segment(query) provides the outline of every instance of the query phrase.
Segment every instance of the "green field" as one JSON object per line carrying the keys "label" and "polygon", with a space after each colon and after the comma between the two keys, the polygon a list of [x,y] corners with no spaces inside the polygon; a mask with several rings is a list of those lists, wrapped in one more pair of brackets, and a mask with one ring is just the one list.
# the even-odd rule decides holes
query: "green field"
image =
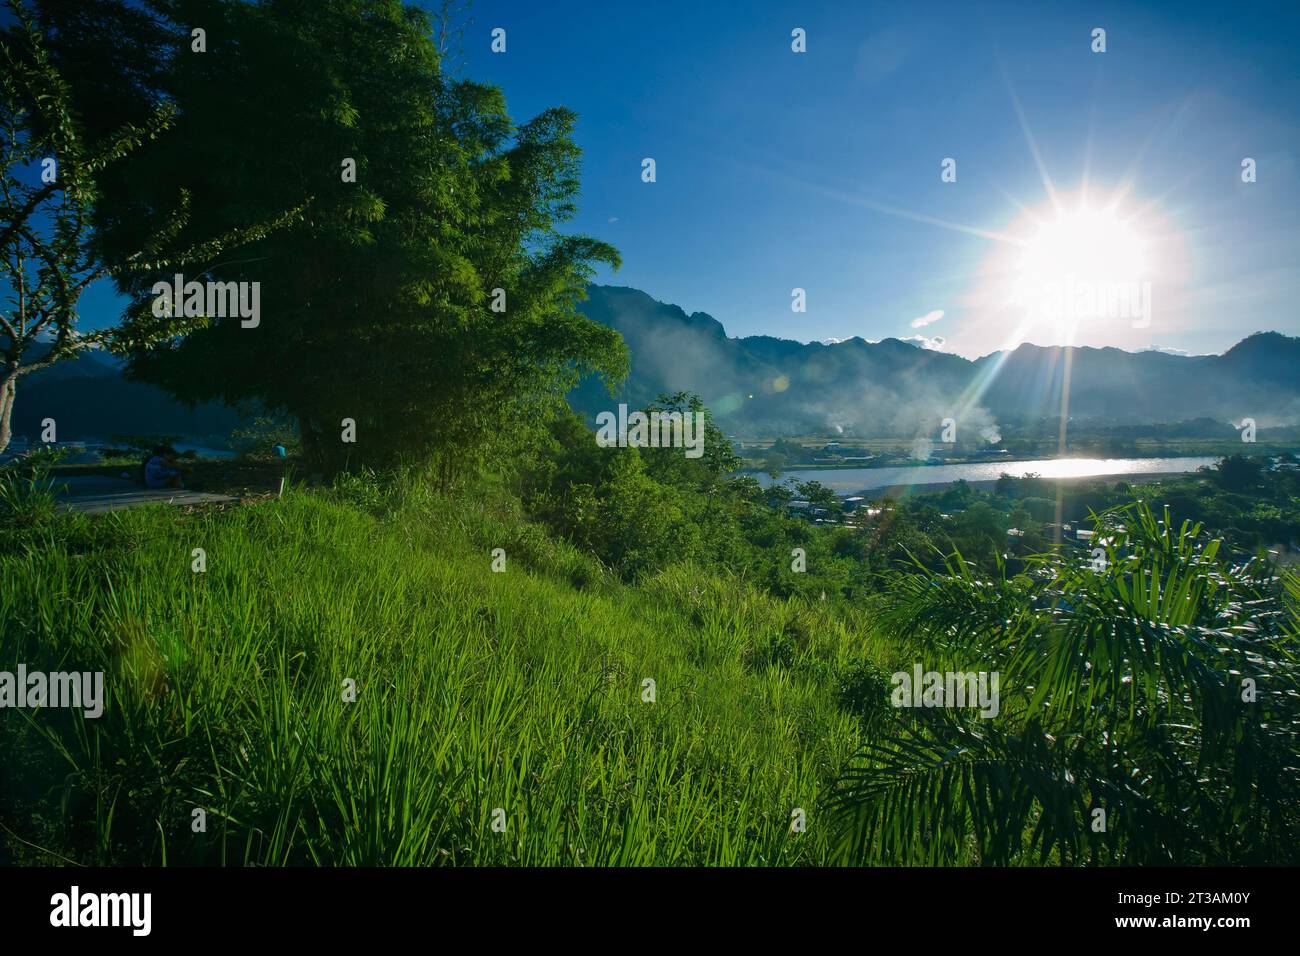
{"label": "green field", "polygon": [[[1103,565],[1064,552],[1015,558],[1019,572],[952,556],[880,573],[874,590],[781,598],[736,574],[679,561],[628,579],[530,521],[506,489],[487,483],[440,495],[417,479],[355,477],[224,511],[184,512],[157,506],[99,516],[62,515],[0,486],[0,662],[32,671],[104,671],[108,702],[98,719],[71,708],[0,708],[0,856],[21,864],[189,865],[678,865],[1260,863],[1295,862],[1300,688],[1296,661],[1300,577],[1228,561],[1217,540],[1138,504],[1096,520],[1109,527]],[[890,707],[889,676],[915,668],[1001,673],[1001,702],[995,714]],[[848,542],[855,531],[808,528],[810,555],[817,540]]]}
{"label": "green field", "polygon": [[[883,653],[867,628],[682,567],[633,587],[611,580],[598,566],[474,497],[380,503],[362,491],[350,501],[311,492],[208,517],[153,507],[99,518],[63,518],[0,559],[0,660],[53,670],[104,670],[109,688],[106,714],[96,721],[54,711],[0,711],[0,764],[6,768],[0,844],[16,861],[105,863],[534,864],[763,864],[823,862],[829,846],[814,809],[827,782],[858,743],[858,721],[835,705],[836,679],[858,657]],[[792,809],[808,810],[808,832],[791,834]],[[492,547],[506,549],[506,571],[492,572]],[[192,571],[194,548],[206,551],[207,572]],[[206,811],[206,833],[194,833],[194,809]],[[356,680],[356,702],[342,700],[347,678]],[[642,701],[646,678],[655,680],[655,702]],[[504,809],[505,832],[492,829],[494,809]]]}

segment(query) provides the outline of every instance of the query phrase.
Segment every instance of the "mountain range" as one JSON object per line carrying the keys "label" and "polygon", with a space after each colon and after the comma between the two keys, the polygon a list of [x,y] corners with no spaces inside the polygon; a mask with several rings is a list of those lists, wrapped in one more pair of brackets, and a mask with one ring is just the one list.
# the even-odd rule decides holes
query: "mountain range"
{"label": "mountain range", "polygon": [[[1129,352],[1114,348],[1023,346],[971,360],[891,337],[874,343],[857,337],[831,344],[806,343],[768,336],[729,337],[720,321],[702,312],[690,313],[633,288],[592,285],[581,308],[589,317],[621,332],[631,352],[631,374],[613,398],[597,378],[585,379],[569,396],[572,406],[589,418],[622,402],[641,408],[661,394],[684,390],[699,393],[726,431],[756,438],[828,433],[868,437],[914,437],[934,431],[946,417],[977,433],[1059,417],[1067,380],[1070,418],[1123,424],[1172,423],[1205,417],[1226,423],[1252,417],[1260,427],[1300,422],[1300,339],[1269,331],[1249,335],[1222,355],[1187,356],[1156,351]],[[216,445],[241,419],[232,408],[209,404],[190,409],[155,387],[123,378],[119,361],[103,352],[88,352],[23,379],[14,413],[14,432],[36,438],[43,418],[55,418],[61,439],[106,438],[118,433],[183,435]]]}
{"label": "mountain range", "polygon": [[[155,386],[125,379],[120,361],[109,353],[87,349],[76,356],[21,378],[12,418],[13,433],[34,440],[41,434],[43,419],[53,418],[59,440],[109,439],[114,435],[180,435],[207,447],[217,447],[242,419],[234,410],[219,404],[204,404],[191,409]],[[38,360],[44,349],[38,347],[28,354],[28,360]]]}
{"label": "mountain range", "polygon": [[[952,418],[971,428],[996,431],[1000,424],[1024,424],[1059,416],[1124,424],[1170,423],[1205,417],[1224,422],[1253,418],[1260,427],[1300,422],[1300,339],[1269,331],[1249,335],[1222,355],[1188,356],[1158,351],[1129,352],[1116,348],[1020,346],[972,360],[891,337],[874,343],[857,337],[830,344],[801,342],[768,336],[728,337],[720,321],[702,312],[689,314],[633,288],[592,285],[581,307],[587,316],[619,331],[631,349],[630,377],[612,399],[599,379],[586,379],[569,395],[572,406],[589,416],[623,402],[638,408],[662,394],[685,390],[699,394],[727,431],[754,437],[838,433],[869,437],[912,437],[936,429],[943,419]],[[1061,403],[1068,384],[1068,406]]]}

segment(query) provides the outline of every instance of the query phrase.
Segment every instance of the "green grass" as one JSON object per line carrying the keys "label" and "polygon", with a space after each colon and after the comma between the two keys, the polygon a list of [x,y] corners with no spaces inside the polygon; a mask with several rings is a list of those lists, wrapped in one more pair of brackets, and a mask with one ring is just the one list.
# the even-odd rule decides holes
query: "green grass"
{"label": "green grass", "polygon": [[[27,863],[144,864],[527,864],[531,865],[812,864],[828,862],[832,840],[818,803],[863,736],[860,720],[837,704],[836,687],[865,658],[885,661],[859,612],[781,602],[695,569],[677,568],[634,586],[618,582],[594,563],[523,523],[501,496],[475,494],[453,501],[357,488],[347,496],[302,492],[232,512],[192,515],[157,507],[95,517],[65,516],[12,532],[0,544],[0,669],[105,670],[106,712],[97,721],[66,710],[0,710],[0,856]],[[807,833],[790,833],[792,809],[807,811]],[[490,570],[494,547],[507,551],[506,571]],[[190,570],[194,548],[206,551],[206,573]],[[206,811],[206,832],[193,832],[194,809]],[[655,680],[656,702],[641,700],[646,678]],[[495,808],[504,809],[505,833],[492,829]],[[356,702],[342,699],[347,678],[356,681]]]}

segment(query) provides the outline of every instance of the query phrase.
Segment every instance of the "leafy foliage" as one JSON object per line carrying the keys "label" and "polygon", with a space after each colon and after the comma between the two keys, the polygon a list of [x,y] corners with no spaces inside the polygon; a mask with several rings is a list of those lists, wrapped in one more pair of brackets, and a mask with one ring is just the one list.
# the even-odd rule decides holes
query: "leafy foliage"
{"label": "leafy foliage", "polygon": [[[149,308],[154,281],[171,281],[172,271],[157,270],[121,283],[137,302],[113,345],[130,354],[132,373],[191,401],[253,402],[296,421],[304,453],[316,468],[327,471],[363,465],[387,469],[401,459],[431,463],[444,485],[486,458],[494,442],[538,401],[556,397],[586,372],[617,380],[627,372],[627,353],[616,333],[582,316],[575,308],[597,263],[619,263],[612,246],[557,230],[576,210],[579,152],[572,138],[575,114],[557,107],[516,125],[497,89],[444,75],[426,12],[387,0],[284,0],[268,4],[206,0],[177,5],[157,0],[146,5],[169,27],[165,43],[140,53],[163,62],[151,81],[176,112],[173,130],[139,157],[130,180],[111,181],[98,211],[107,247],[130,248],[178,190],[192,197],[192,220],[217,230],[288,207],[307,209],[300,222],[231,256],[208,259],[200,279],[260,283],[262,321],[256,329],[206,316],[158,317]],[[208,24],[208,53],[190,52],[190,23]],[[340,441],[343,419],[356,422],[356,443]],[[343,175],[348,161],[356,162],[355,182]]]}
{"label": "leafy foliage", "polygon": [[[841,819],[841,851],[852,859],[907,863],[947,863],[969,858],[1002,865],[1026,858],[1150,865],[1165,863],[1277,863],[1294,857],[1300,784],[1296,757],[1300,735],[1300,686],[1295,658],[1297,631],[1293,576],[1283,580],[1265,563],[1230,566],[1218,557],[1219,543],[1188,523],[1175,527],[1138,503],[1098,517],[1097,532],[1106,543],[1106,568],[1056,553],[1039,556],[1020,576],[984,575],[956,555],[938,579],[922,574],[901,577],[879,598],[885,625],[893,633],[913,636],[919,651],[963,670],[997,671],[1002,677],[1001,714],[983,721],[944,707],[898,718],[883,739],[866,743],[829,802]],[[1104,811],[1105,831],[1094,828],[1097,810]]]}
{"label": "leafy foliage", "polygon": [[189,223],[189,193],[183,188],[168,194],[160,215],[141,220],[138,240],[106,253],[94,234],[92,219],[104,175],[172,126],[175,106],[158,102],[139,123],[125,121],[100,141],[88,143],[69,82],[50,55],[46,35],[24,2],[7,0],[13,23],[0,32],[0,133],[0,281],[9,289],[9,306],[0,312],[0,453],[9,445],[11,415],[20,378],[110,341],[111,330],[84,331],[78,327],[80,296],[93,281],[112,276],[127,282],[130,275],[200,262],[270,233],[294,217],[298,210],[280,211],[249,227],[246,220],[221,232],[197,231],[187,245],[176,240]]}

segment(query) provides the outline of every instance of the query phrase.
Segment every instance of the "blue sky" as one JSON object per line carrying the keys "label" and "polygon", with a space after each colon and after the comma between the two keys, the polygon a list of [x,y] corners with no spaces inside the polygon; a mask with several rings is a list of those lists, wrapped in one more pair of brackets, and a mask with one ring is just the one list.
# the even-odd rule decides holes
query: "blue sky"
{"label": "blue sky", "polygon": [[[609,240],[622,251],[624,267],[599,277],[718,318],[732,335],[767,334],[804,340],[918,335],[943,337],[945,349],[981,355],[1022,337],[1045,344],[1062,335],[1079,344],[1221,351],[1257,329],[1300,334],[1296,300],[1300,242],[1300,73],[1295,54],[1300,8],[1296,3],[1056,3],[676,2],[476,1],[464,40],[464,75],[501,86],[517,120],[556,104],[577,110],[584,159],[582,211],[570,228]],[[1147,275],[1152,287],[1149,324],[1086,320],[1065,332],[1041,323],[1025,329],[991,311],[984,288],[990,260],[1009,248],[995,237],[1049,201],[1044,175],[1061,195],[1079,191],[1087,175],[1089,197],[1122,198],[1161,260]],[[957,182],[940,182],[940,162],[948,156],[958,161]],[[791,289],[807,289],[807,312],[791,312]],[[506,53],[491,53],[491,29],[507,30]],[[1257,160],[1257,182],[1241,183],[1242,158]],[[657,183],[641,182],[642,158],[656,159]],[[807,30],[807,53],[791,52],[794,27]],[[1106,53],[1091,52],[1093,27],[1106,29]],[[944,311],[920,332],[911,320]]]}
{"label": "blue sky", "polygon": [[[927,344],[972,357],[1025,341],[1218,352],[1260,329],[1300,335],[1300,68],[1294,47],[1300,35],[1300,3],[1287,2],[1068,3],[1047,1],[922,3],[629,0],[474,0],[459,73],[502,87],[517,121],[557,104],[575,109],[584,156],[581,213],[567,228],[606,239],[622,251],[623,269],[597,277],[718,318],[731,335],[765,334],[802,340],[923,336]],[[1153,253],[1141,277],[1151,288],[1145,322],[1104,313],[1069,323],[1025,320],[1006,304],[1006,282],[1039,222],[1052,217],[1049,188],[1071,209],[1086,179],[1089,203],[1114,201]],[[121,310],[103,282],[83,300],[83,316],[93,328]],[[957,182],[940,182],[940,162],[957,159]],[[506,53],[491,53],[491,30],[506,29]],[[1257,162],[1257,182],[1241,183],[1242,158]],[[807,53],[790,50],[794,27],[806,30]],[[1106,53],[1091,52],[1093,28],[1106,29]],[[656,159],[657,182],[640,180],[644,157]],[[806,289],[806,312],[791,311],[792,289]]]}

